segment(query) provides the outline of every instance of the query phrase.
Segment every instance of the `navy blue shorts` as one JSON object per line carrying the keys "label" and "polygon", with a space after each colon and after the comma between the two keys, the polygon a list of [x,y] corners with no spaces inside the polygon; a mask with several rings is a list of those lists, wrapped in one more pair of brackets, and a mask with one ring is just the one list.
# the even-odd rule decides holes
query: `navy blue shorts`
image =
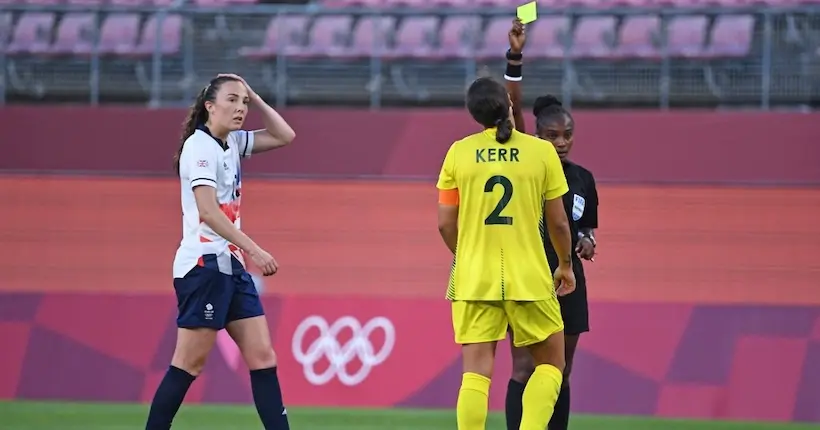
{"label": "navy blue shorts", "polygon": [[250,274],[244,271],[240,274],[228,275],[209,268],[196,266],[182,278],[174,278],[174,286],[178,302],[178,312],[177,325],[181,328],[210,328],[218,330],[222,329],[232,321],[264,315],[262,304],[255,286]]}

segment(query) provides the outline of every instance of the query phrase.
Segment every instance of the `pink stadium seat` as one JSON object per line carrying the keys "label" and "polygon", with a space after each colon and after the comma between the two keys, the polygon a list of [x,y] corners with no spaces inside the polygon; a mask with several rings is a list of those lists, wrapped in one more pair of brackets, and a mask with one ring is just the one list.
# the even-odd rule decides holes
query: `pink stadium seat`
{"label": "pink stadium seat", "polygon": [[749,15],[742,15],[740,16],[719,16],[715,22],[712,32],[711,43],[704,53],[708,57],[741,57],[746,56],[750,52],[752,41],[752,34],[754,26],[754,18]]}
{"label": "pink stadium seat", "polygon": [[56,55],[63,55],[72,54],[76,52],[81,52],[86,48],[89,52],[93,46],[93,41],[95,25],[95,17],[93,14],[81,13],[70,13],[63,16],[58,27],[54,43],[51,47],[50,53]]}
{"label": "pink stadium seat", "polygon": [[432,16],[414,17],[407,17],[403,19],[397,31],[393,48],[389,50],[386,56],[393,59],[410,58],[422,58],[430,56],[435,51],[434,43],[437,33],[440,18]]}
{"label": "pink stadium seat", "polygon": [[655,16],[635,16],[626,18],[621,27],[619,42],[614,54],[618,57],[627,58],[654,58],[659,56],[659,52],[655,43],[655,41],[659,34],[660,26],[660,19]]}
{"label": "pink stadium seat", "polygon": [[275,17],[269,21],[264,41],[260,47],[244,47],[239,50],[239,55],[244,57],[256,59],[265,59],[274,57],[280,52],[285,52],[289,49],[298,49],[302,45],[299,43],[303,38],[304,31],[308,26],[308,16],[283,16]]}
{"label": "pink stadium seat", "polygon": [[658,0],[617,0],[617,6],[638,7],[652,7],[656,6]]}
{"label": "pink stadium seat", "polygon": [[132,52],[135,48],[139,35],[140,16],[137,14],[126,13],[109,15],[105,20],[100,31],[100,40],[99,50],[101,55],[109,55],[126,54]]}
{"label": "pink stadium seat", "polygon": [[706,16],[685,16],[674,18],[669,22],[667,32],[668,52],[671,57],[681,57],[688,58],[700,56],[703,52],[708,22]]}
{"label": "pink stadium seat", "polygon": [[655,4],[659,6],[674,7],[694,7],[703,5],[707,4],[707,0],[654,0]]}
{"label": "pink stadium seat", "polygon": [[479,36],[479,32],[481,23],[480,18],[472,16],[452,16],[445,19],[440,32],[439,41],[439,46],[432,56],[439,59],[456,58],[472,58],[475,50],[475,45]]}
{"label": "pink stadium seat", "polygon": [[565,8],[569,4],[570,0],[539,0],[538,3],[539,7],[542,7],[553,10]]}
{"label": "pink stadium seat", "polygon": [[232,1],[230,0],[194,0],[193,3],[197,6],[201,8],[214,8],[225,7],[231,5]]}
{"label": "pink stadium seat", "polygon": [[472,5],[472,0],[429,0],[431,7],[438,8],[445,8],[449,7],[456,8],[461,8],[468,7]]}
{"label": "pink stadium seat", "polygon": [[[516,8],[520,4],[525,3],[523,2],[520,3],[514,0],[472,0],[469,4],[479,7],[502,8]],[[508,21],[512,21],[509,18]]]}
{"label": "pink stadium seat", "polygon": [[321,2],[323,6],[335,8],[354,7],[381,7],[386,5],[389,0],[325,0]]}
{"label": "pink stadium seat", "polygon": [[111,5],[124,6],[142,6],[148,3],[148,0],[110,0]]}
{"label": "pink stadium seat", "polygon": [[569,6],[579,7],[593,9],[598,9],[611,7],[615,5],[615,0],[568,0],[565,4]]}
{"label": "pink stadium seat", "polygon": [[56,5],[62,2],[61,0],[23,0],[22,3],[25,3],[31,5],[40,5],[44,6],[47,5]]}
{"label": "pink stadium seat", "polygon": [[164,55],[168,55],[178,53],[181,45],[182,29],[183,21],[181,16],[177,15],[166,15],[163,20],[159,15],[153,15],[148,19],[143,28],[140,40],[133,53],[139,56],[149,56],[153,54],[157,47],[157,34],[158,26],[160,26],[160,52]]}
{"label": "pink stadium seat", "polygon": [[55,20],[54,14],[50,13],[42,13],[36,12],[23,14],[18,20],[12,39],[6,51],[9,54],[41,54],[49,51],[51,44],[52,30]]}
{"label": "pink stadium seat", "polygon": [[353,31],[351,42],[348,48],[337,56],[348,58],[360,58],[372,56],[382,56],[388,49],[387,42],[395,28],[396,20],[393,16],[367,16],[360,18]]}
{"label": "pink stadium seat", "polygon": [[425,8],[430,6],[429,0],[388,0],[389,6],[403,7],[414,8]]}
{"label": "pink stadium seat", "polygon": [[574,34],[572,48],[569,54],[575,58],[594,58],[607,57],[611,55],[612,49],[609,42],[614,38],[616,19],[610,16],[594,16],[590,17],[582,18],[578,23]]}
{"label": "pink stadium seat", "polygon": [[67,3],[71,5],[86,6],[96,6],[104,4],[106,2],[103,0],[68,0]]}
{"label": "pink stadium seat", "polygon": [[540,19],[534,23],[529,25],[527,29],[527,38],[539,42],[527,48],[527,57],[536,58],[563,58],[565,54],[564,40],[568,36],[567,32],[569,28],[569,19],[562,16],[549,16]]}
{"label": "pink stadium seat", "polygon": [[737,7],[746,6],[751,4],[755,4],[755,0],[717,0],[717,4],[721,6],[730,7]]}
{"label": "pink stadium seat", "polygon": [[[512,24],[511,19],[507,17],[498,17],[489,22],[481,36],[481,42],[476,53],[476,58],[484,60],[497,60],[501,58],[509,47],[508,34]],[[539,40],[538,43],[540,44],[543,42]]]}
{"label": "pink stadium seat", "polygon": [[285,50],[290,56],[307,58],[316,57],[332,56],[342,54],[346,49],[346,43],[350,33],[353,20],[351,16],[321,16],[316,18],[309,33],[308,44],[304,47],[286,47]]}

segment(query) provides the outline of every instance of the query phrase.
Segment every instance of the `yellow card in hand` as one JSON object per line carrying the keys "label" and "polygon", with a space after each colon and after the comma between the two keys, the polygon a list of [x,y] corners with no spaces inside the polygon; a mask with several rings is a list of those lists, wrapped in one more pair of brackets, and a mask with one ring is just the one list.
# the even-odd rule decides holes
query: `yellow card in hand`
{"label": "yellow card in hand", "polygon": [[527,24],[533,22],[537,19],[537,8],[536,1],[533,1],[520,6],[517,9],[517,16],[523,24]]}

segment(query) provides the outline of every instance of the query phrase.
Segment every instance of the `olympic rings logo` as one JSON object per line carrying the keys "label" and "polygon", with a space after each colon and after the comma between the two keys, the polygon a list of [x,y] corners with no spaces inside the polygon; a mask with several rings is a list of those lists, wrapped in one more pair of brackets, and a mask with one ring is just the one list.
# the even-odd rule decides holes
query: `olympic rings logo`
{"label": "olympic rings logo", "polygon": [[[374,367],[384,362],[390,354],[395,344],[395,329],[391,321],[384,317],[375,317],[363,325],[354,317],[348,316],[337,319],[331,326],[323,317],[314,315],[302,321],[294,332],[292,340],[292,352],[296,360],[302,365],[305,378],[313,385],[325,385],[335,377],[345,386],[355,386],[364,381]],[[370,339],[371,334],[377,330],[383,331],[385,339],[377,353]],[[303,350],[305,334],[312,329],[318,329],[319,337]],[[338,340],[338,334],[348,328],[352,333],[352,338],[342,345]],[[361,363],[361,368],[350,374],[346,367],[356,357]],[[316,365],[324,357],[330,362],[328,368],[321,372],[316,372]]]}

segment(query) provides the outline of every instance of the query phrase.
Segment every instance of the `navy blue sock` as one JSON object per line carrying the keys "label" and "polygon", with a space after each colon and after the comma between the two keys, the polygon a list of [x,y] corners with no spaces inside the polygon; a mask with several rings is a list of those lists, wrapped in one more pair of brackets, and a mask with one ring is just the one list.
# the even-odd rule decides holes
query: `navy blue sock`
{"label": "navy blue sock", "polygon": [[146,430],[169,430],[176,414],[179,409],[188,390],[195,378],[196,377],[181,369],[170,365],[155,394],[151,406],[146,426]]}
{"label": "navy blue sock", "polygon": [[506,395],[505,406],[506,421],[508,430],[518,430],[520,426],[522,418],[522,401],[523,393],[526,385],[511,378],[508,384]]}
{"label": "navy blue sock", "polygon": [[254,401],[259,416],[266,430],[290,430],[288,421],[287,412],[284,406],[276,367],[272,368],[255,370],[250,371],[251,384]]}
{"label": "navy blue sock", "polygon": [[548,426],[548,430],[567,430],[568,428],[570,412],[570,389],[568,384],[564,384],[561,388],[556,404],[554,408],[554,412]]}

